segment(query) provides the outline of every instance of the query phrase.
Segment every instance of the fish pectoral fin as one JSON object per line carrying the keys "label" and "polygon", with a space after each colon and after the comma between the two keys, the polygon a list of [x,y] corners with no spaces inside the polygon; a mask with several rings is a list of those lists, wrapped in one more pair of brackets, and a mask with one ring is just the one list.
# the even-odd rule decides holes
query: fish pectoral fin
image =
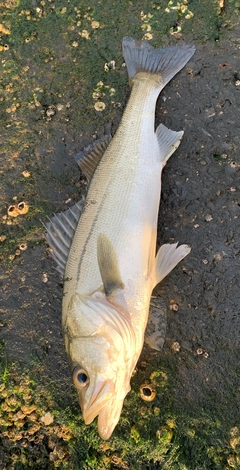
{"label": "fish pectoral fin", "polygon": [[181,260],[190,253],[191,249],[190,246],[184,244],[179,246],[176,242],[175,244],[166,244],[162,245],[158,251],[155,261],[155,286],[164,279]]}
{"label": "fish pectoral fin", "polygon": [[123,283],[120,275],[117,257],[116,253],[113,246],[111,242],[106,235],[100,234],[97,241],[97,256],[99,268],[104,287],[104,290],[107,297],[113,297],[116,292],[125,287]]}
{"label": "fish pectoral fin", "polygon": [[45,238],[47,242],[52,250],[51,254],[53,258],[57,264],[57,269],[61,274],[63,278],[70,248],[75,231],[82,212],[83,204],[84,206],[85,197],[83,196],[81,200],[73,206],[67,210],[58,214],[54,214],[54,216],[46,224],[42,223],[47,231]]}
{"label": "fish pectoral fin", "polygon": [[160,298],[152,297],[150,303],[149,312],[149,316],[147,325],[145,333],[145,341],[148,346],[156,350],[161,351],[164,343],[166,333],[167,323],[166,304],[164,300]]}
{"label": "fish pectoral fin", "polygon": [[103,139],[95,141],[94,144],[88,146],[81,152],[76,155],[75,159],[81,170],[88,180],[89,182],[93,175],[98,164],[106,150],[112,138],[112,135],[106,135]]}
{"label": "fish pectoral fin", "polygon": [[183,131],[176,132],[169,129],[162,124],[161,124],[157,127],[156,132],[156,134],[159,145],[160,151],[160,157],[161,161],[165,164],[172,154],[173,154],[180,144],[181,141],[184,133]]}

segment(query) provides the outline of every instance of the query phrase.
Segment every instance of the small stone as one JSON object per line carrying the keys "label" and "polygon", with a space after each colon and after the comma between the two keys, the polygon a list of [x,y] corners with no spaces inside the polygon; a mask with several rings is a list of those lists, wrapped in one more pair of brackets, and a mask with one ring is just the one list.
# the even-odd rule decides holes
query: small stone
{"label": "small stone", "polygon": [[22,172],[22,175],[26,178],[30,177],[31,175],[29,171],[25,170]]}
{"label": "small stone", "polygon": [[78,47],[78,42],[76,41],[75,40],[72,44],[73,47]]}
{"label": "small stone", "polygon": [[6,235],[1,235],[0,238],[0,242],[4,242],[6,239],[7,238]]}
{"label": "small stone", "polygon": [[203,349],[202,348],[198,348],[196,352],[198,356],[199,355],[202,355],[203,353]]}
{"label": "small stone", "polygon": [[51,108],[48,108],[46,112],[46,115],[49,117],[53,116],[54,114],[55,116],[55,110]]}
{"label": "small stone", "polygon": [[206,221],[209,222],[214,218],[209,214],[207,214],[205,218]]}
{"label": "small stone", "polygon": [[42,278],[42,282],[47,283],[48,281],[47,273],[46,275],[45,273],[43,274],[41,280]]}
{"label": "small stone", "polygon": [[40,418],[40,421],[46,426],[47,426],[53,423],[54,419],[50,412],[48,412]]}
{"label": "small stone", "polygon": [[58,111],[60,111],[65,107],[61,104],[57,104],[57,106],[56,107]]}
{"label": "small stone", "polygon": [[97,101],[94,105],[95,110],[99,112],[103,111],[106,107],[105,103],[100,101]]}
{"label": "small stone", "polygon": [[203,262],[203,264],[207,265],[208,264],[208,260],[206,259],[205,259],[201,262]]}
{"label": "small stone", "polygon": [[179,352],[181,348],[180,344],[176,341],[177,342],[175,342],[172,344],[171,349],[175,352]]}

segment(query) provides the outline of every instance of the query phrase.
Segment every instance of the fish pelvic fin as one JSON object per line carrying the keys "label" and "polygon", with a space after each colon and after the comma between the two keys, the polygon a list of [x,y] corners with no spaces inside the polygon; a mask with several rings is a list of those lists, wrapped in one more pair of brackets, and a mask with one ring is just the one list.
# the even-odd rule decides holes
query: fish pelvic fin
{"label": "fish pelvic fin", "polygon": [[182,259],[190,253],[191,247],[185,244],[180,246],[176,243],[177,244],[166,244],[162,245],[158,251],[155,261],[155,281],[154,286],[161,282],[174,268]]}
{"label": "fish pelvic fin", "polygon": [[173,154],[180,144],[181,141],[184,133],[183,131],[176,132],[169,129],[162,124],[161,124],[157,127],[156,132],[156,134],[159,146],[160,152],[160,158],[164,165],[170,157]]}
{"label": "fish pelvic fin", "polygon": [[105,293],[107,297],[113,297],[118,291],[123,289],[124,287],[121,277],[118,264],[117,256],[113,246],[111,242],[106,235],[100,234],[97,241],[97,255],[99,268],[103,283]]}
{"label": "fish pelvic fin", "polygon": [[173,77],[176,74],[185,66],[195,52],[195,47],[190,45],[181,45],[171,46],[161,49],[156,49],[147,41],[136,40],[133,38],[127,37],[122,40],[122,49],[127,68],[130,81],[140,72],[147,72],[151,74],[160,76],[160,89],[162,89]]}

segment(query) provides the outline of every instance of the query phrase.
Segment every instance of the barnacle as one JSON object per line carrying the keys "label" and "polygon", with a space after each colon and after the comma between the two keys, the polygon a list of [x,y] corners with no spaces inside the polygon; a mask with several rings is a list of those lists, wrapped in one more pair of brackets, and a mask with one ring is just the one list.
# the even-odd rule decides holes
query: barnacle
{"label": "barnacle", "polygon": [[9,216],[14,217],[16,217],[21,214],[25,214],[28,212],[29,208],[28,204],[27,204],[23,201],[19,203],[18,204],[18,205],[13,204],[9,206],[7,211]]}
{"label": "barnacle", "polygon": [[140,386],[140,394],[142,399],[146,401],[153,401],[156,396],[156,389],[153,384],[147,383],[145,383]]}
{"label": "barnacle", "polygon": [[19,203],[17,207],[18,207],[19,214],[26,214],[28,212],[29,208],[28,204],[27,204],[23,201]]}
{"label": "barnacle", "polygon": [[25,243],[20,243],[18,246],[21,251],[25,251],[27,248],[27,244]]}
{"label": "barnacle", "polygon": [[9,216],[13,217],[17,217],[19,214],[18,208],[14,205],[11,205],[9,206],[7,211]]}

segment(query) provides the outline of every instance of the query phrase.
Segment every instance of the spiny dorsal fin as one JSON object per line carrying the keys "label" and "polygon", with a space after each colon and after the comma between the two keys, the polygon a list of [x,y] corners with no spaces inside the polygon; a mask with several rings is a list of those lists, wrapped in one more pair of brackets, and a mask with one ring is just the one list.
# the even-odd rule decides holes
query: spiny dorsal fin
{"label": "spiny dorsal fin", "polygon": [[90,181],[94,173],[97,166],[108,146],[112,138],[112,135],[106,135],[103,139],[95,141],[95,142],[87,147],[81,152],[76,155],[75,159],[79,166],[82,172],[86,177]]}
{"label": "spiny dorsal fin", "polygon": [[113,296],[119,289],[123,289],[124,285],[121,279],[116,253],[113,246],[111,242],[106,235],[100,234],[97,241],[97,255],[99,268],[103,283],[106,296],[109,297]]}
{"label": "spiny dorsal fin", "polygon": [[45,236],[46,240],[50,247],[53,251],[51,254],[53,258],[57,264],[57,269],[61,274],[63,278],[65,269],[72,240],[81,214],[85,198],[84,195],[81,200],[72,207],[65,211],[58,214],[55,214],[53,218],[49,219],[49,223],[43,224],[47,231],[47,233]]}
{"label": "spiny dorsal fin", "polygon": [[177,132],[169,129],[162,124],[161,124],[156,128],[156,133],[159,145],[160,151],[160,155],[161,161],[166,162],[175,151],[178,147],[182,139],[184,132],[182,131]]}

